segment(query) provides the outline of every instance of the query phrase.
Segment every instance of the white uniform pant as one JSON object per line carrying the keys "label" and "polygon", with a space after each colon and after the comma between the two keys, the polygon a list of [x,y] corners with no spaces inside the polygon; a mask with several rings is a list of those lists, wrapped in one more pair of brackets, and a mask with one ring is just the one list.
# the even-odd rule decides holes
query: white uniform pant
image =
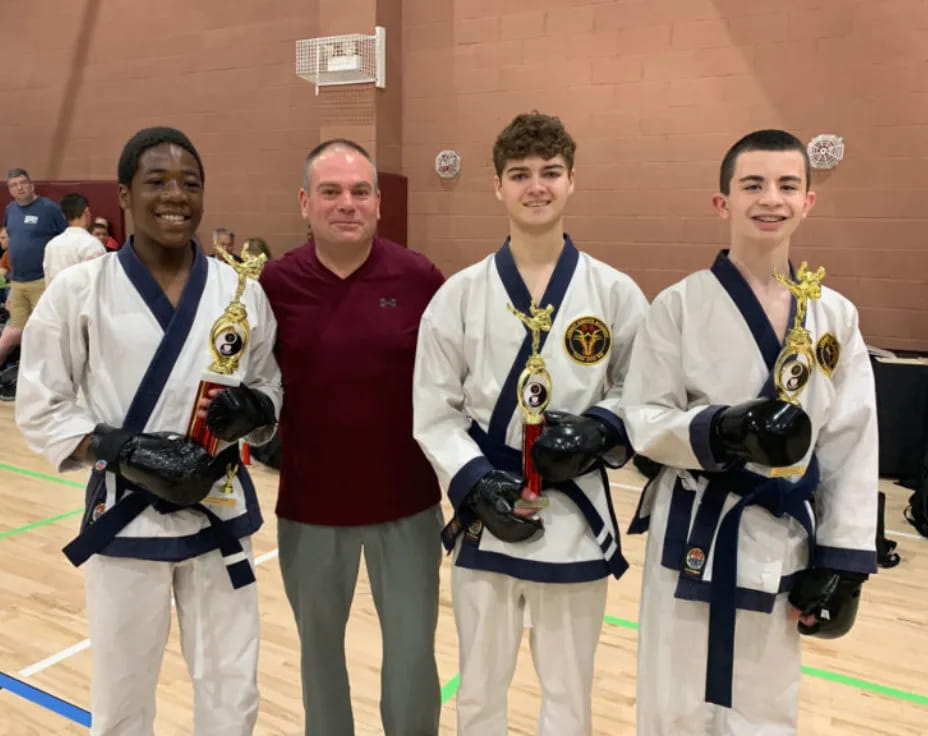
{"label": "white uniform pant", "polygon": [[[86,562],[86,591],[92,662],[91,705],[92,719],[91,736],[154,736],[156,686],[170,627],[172,592],[176,602],[182,650],[194,687],[194,724],[190,732],[196,736],[247,736],[252,734],[258,710],[258,693],[256,679],[259,629],[256,584],[234,590],[219,550],[177,563],[95,555]],[[247,556],[252,561],[249,539],[241,540]]]}
{"label": "white uniform pant", "polygon": [[591,701],[595,651],[602,627],[607,593],[607,578],[586,583],[541,583],[522,580],[498,573],[475,570],[454,566],[452,573],[452,597],[459,642],[460,682],[457,698],[457,736],[507,736],[507,693],[514,671],[527,614],[530,619],[530,647],[541,690],[542,704],[538,727],[538,736],[589,736],[592,732],[592,714]]}
{"label": "white uniform pant", "polygon": [[709,607],[707,603],[677,599],[674,594],[679,573],[660,566],[662,534],[651,532],[648,539],[641,599],[638,642],[637,703],[637,733],[642,736],[794,736],[797,727],[800,668],[800,646],[796,620],[789,620],[787,594],[779,594],[771,614],[742,610],[736,612],[732,702],[732,709],[706,703],[705,694]]}

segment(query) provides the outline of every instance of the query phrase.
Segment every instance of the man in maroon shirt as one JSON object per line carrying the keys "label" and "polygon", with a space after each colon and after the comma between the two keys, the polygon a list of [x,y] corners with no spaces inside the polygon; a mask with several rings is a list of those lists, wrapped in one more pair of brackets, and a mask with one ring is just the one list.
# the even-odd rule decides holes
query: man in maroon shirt
{"label": "man in maroon shirt", "polygon": [[425,257],[375,235],[380,201],[375,165],[363,147],[350,141],[339,139],[321,143],[306,158],[304,184],[299,193],[302,217],[309,223],[314,239],[266,266],[260,279],[278,319],[278,356],[286,396],[279,427],[282,449],[281,476],[277,507],[280,565],[301,640],[306,736],[350,736],[354,733],[344,649],[345,632],[362,550],[383,634],[381,713],[385,736],[437,736],[440,705],[440,688],[434,654],[434,636],[437,623],[441,516],[437,478],[412,436],[412,380],[419,318],[444,277]]}

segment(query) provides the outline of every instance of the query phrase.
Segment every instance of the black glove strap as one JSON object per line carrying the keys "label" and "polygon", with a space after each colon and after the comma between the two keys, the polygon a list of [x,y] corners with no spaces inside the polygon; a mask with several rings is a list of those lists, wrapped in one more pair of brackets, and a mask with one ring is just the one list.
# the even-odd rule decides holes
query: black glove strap
{"label": "black glove strap", "polygon": [[623,441],[618,431],[610,424],[599,417],[587,414],[583,416],[595,422],[602,432],[603,440],[602,446],[598,454],[602,456],[614,448]]}
{"label": "black glove strap", "polygon": [[252,402],[256,410],[256,417],[259,422],[255,428],[266,426],[275,423],[276,419],[274,407],[273,403],[267,395],[260,391],[250,388],[244,383],[239,386],[248,393]]}
{"label": "black glove strap", "polygon": [[94,460],[102,460],[109,464],[117,463],[121,451],[124,445],[136,434],[127,430],[115,428],[105,424],[98,424],[91,436],[89,450]]}

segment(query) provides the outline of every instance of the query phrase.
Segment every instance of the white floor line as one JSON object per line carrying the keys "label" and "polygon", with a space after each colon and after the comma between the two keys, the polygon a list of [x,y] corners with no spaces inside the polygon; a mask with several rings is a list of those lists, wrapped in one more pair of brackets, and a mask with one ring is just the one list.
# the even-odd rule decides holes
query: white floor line
{"label": "white floor line", "polygon": [[[17,673],[19,677],[27,678],[44,670],[89,648],[90,644],[89,638],[84,640],[62,650],[40,661],[21,670]],[[278,556],[278,549],[274,549],[255,558],[254,561],[255,566],[260,565],[269,560]]]}
{"label": "white floor line", "polygon": [[275,548],[269,552],[263,554],[255,558],[254,562],[255,566],[263,564],[265,562],[278,556],[278,549]]}
{"label": "white floor line", "polygon": [[928,538],[922,536],[916,533],[912,533],[889,529],[885,529],[885,535],[890,538],[897,536],[925,541],[928,541]]}
{"label": "white floor line", "polygon": [[84,640],[19,671],[18,676],[25,678],[29,677],[89,648],[90,644],[89,638]]}
{"label": "white floor line", "polygon": [[620,483],[614,482],[610,482],[610,486],[612,487],[639,492],[642,490],[643,486],[638,486]]}
{"label": "white floor line", "polygon": [[[891,538],[895,536],[923,541],[928,541],[928,538],[916,533],[913,533],[890,529],[885,529],[885,535]],[[610,482],[610,487],[639,492],[643,487],[626,484],[614,482]]]}

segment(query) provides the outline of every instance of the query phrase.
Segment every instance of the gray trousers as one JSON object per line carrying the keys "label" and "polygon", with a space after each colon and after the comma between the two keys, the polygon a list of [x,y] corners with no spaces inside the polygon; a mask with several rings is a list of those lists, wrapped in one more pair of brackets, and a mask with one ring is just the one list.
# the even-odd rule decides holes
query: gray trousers
{"label": "gray trousers", "polygon": [[438,505],[412,516],[391,522],[364,526],[340,527],[302,524],[284,519],[278,519],[279,557],[285,589],[294,614],[301,643],[301,663],[306,736],[355,736],[345,653],[345,633],[363,550],[373,597],[383,635],[380,712],[385,736],[437,736],[440,710],[440,686],[434,652],[434,643],[438,617],[441,513]]}

